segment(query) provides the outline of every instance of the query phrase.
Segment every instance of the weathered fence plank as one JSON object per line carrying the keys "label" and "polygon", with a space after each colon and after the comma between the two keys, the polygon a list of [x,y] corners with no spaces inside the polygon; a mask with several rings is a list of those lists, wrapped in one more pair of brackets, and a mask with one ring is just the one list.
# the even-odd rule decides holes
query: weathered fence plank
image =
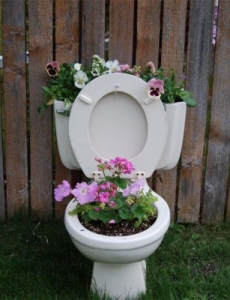
{"label": "weathered fence plank", "polygon": [[203,154],[204,150],[207,108],[209,93],[209,88],[212,44],[211,43],[213,5],[213,1],[205,1],[193,0],[190,5],[188,50],[187,59],[187,77],[186,81],[187,89],[193,92],[194,97],[198,103],[196,108],[187,109],[187,118],[182,156],[181,160],[180,179],[178,199],[178,222],[195,223],[199,221],[200,208],[201,202],[201,195],[203,171]]}
{"label": "weathered fence plank", "polygon": [[223,221],[224,217],[225,206],[227,199],[227,194],[228,176],[230,157],[230,86],[229,82],[230,66],[230,17],[230,1],[226,0],[221,0],[219,3],[219,15],[221,16],[218,20],[218,33],[216,47],[214,73],[213,88],[211,108],[212,106],[211,115],[207,164],[204,191],[204,198],[202,220],[205,223],[217,223]]}
{"label": "weathered fence plank", "polygon": [[[4,178],[4,158],[3,139],[3,122],[2,118],[4,110],[3,109],[3,98],[2,77],[2,73],[0,70],[0,87],[1,85],[0,94],[0,222],[2,222],[6,220],[6,201],[5,197]],[[0,24],[2,24],[2,10],[0,5]],[[0,36],[2,36],[2,30],[0,26]],[[1,50],[1,46],[0,44],[0,48]]]}
{"label": "weathered fence plank", "polygon": [[[56,0],[55,23],[55,39],[56,55],[55,60],[57,60],[60,64],[79,60],[80,27],[79,10],[80,1],[72,0]],[[72,179],[71,170],[66,169],[61,162],[57,147],[56,147],[55,175],[55,186],[61,183],[63,179],[68,180],[70,183]],[[55,216],[58,218],[62,218],[66,207],[69,201],[69,198],[61,202],[55,202]],[[68,21],[68,26],[65,25]]]}
{"label": "weathered fence plank", "polygon": [[157,69],[158,65],[160,40],[161,20],[161,0],[154,1],[154,5],[152,5],[152,0],[141,0],[143,1],[138,1],[137,6],[137,27],[136,50],[136,64],[141,66],[143,68],[145,67],[147,62],[152,61]]}
{"label": "weathered fence plank", "polygon": [[[80,48],[80,55],[83,65],[90,65],[92,62],[92,57],[95,53],[101,57],[104,57],[105,49],[105,0],[92,1],[88,0],[84,0],[82,4],[81,15],[82,23],[82,27],[81,36],[82,36]],[[85,182],[87,179],[83,173],[79,174],[78,175],[76,171],[74,175],[75,181],[80,179]]]}
{"label": "weathered fence plank", "polygon": [[229,221],[230,221],[230,183],[229,181],[228,192],[228,198],[227,202],[226,215],[226,220]]}
{"label": "weathered fence plank", "polygon": [[[198,103],[197,108],[188,110],[182,156],[177,168],[169,171],[156,172],[156,177],[147,179],[149,183],[170,205],[172,221],[216,223],[230,218],[229,166],[230,160],[230,121],[229,117],[230,105],[229,98],[230,50],[230,2],[226,0],[219,0],[218,31],[214,62],[210,60],[213,0],[202,1],[193,0],[66,0],[44,1],[2,0],[2,35],[4,63],[2,100],[4,115],[2,119],[0,139],[0,220],[4,221],[7,214],[9,218],[23,208],[42,219],[53,214],[62,218],[67,202],[53,204],[53,188],[64,179],[75,183],[86,179],[82,172],[71,172],[62,165],[54,143],[52,117],[52,108],[39,116],[37,108],[44,99],[41,88],[49,79],[45,71],[46,63],[55,59],[60,63],[74,61],[79,61],[86,65],[91,64],[93,54],[97,54],[104,58],[105,52],[105,31],[109,31],[109,48],[105,58],[118,59],[120,63],[136,64],[144,67],[147,61],[153,61],[157,67],[161,66],[165,69],[174,68],[179,78],[185,68],[187,72],[186,84],[188,89],[192,91]],[[213,92],[209,94],[209,69],[211,74],[210,61],[214,66]],[[25,50],[30,52],[30,60],[27,68],[25,61]],[[4,183],[7,187],[4,195]]]}
{"label": "weathered fence plank", "polygon": [[61,64],[67,62],[78,61],[79,57],[80,37],[80,0],[56,0],[55,5],[56,5],[55,16],[55,38],[56,56],[56,60]]}
{"label": "weathered fence plank", "polygon": [[[3,130],[2,123],[2,111],[3,105],[2,100],[3,102],[1,90],[0,93],[0,222],[5,221],[6,219],[6,208],[5,197],[4,178],[4,160],[3,145],[2,140],[3,138],[2,134]],[[0,80],[0,85],[2,85],[2,83]]]}
{"label": "weathered fence plank", "polygon": [[122,64],[129,64],[130,66],[133,64],[134,50],[133,52],[134,38],[134,7],[135,1],[131,0],[130,1],[116,0],[110,0],[110,10],[109,45],[109,58],[113,60],[116,59]]}
{"label": "weathered fence plank", "polygon": [[52,214],[52,201],[53,197],[52,192],[52,127],[51,109],[42,114],[38,114],[37,108],[41,104],[43,97],[41,87],[46,84],[48,79],[45,70],[45,64],[53,59],[53,8],[52,1],[47,1],[45,7],[43,1],[28,1],[29,19],[29,51],[30,55],[29,70],[30,118],[30,153],[31,207],[32,214],[38,216],[41,218],[46,218]]}
{"label": "weathered fence plank", "polygon": [[[158,66],[159,58],[160,39],[161,25],[161,0],[154,1],[154,5],[151,5],[152,1],[150,0],[145,0],[143,1],[137,1],[137,17],[136,40],[136,65],[141,66],[142,70],[146,67],[146,62],[152,61],[157,69]],[[154,175],[147,179],[147,180],[150,187],[153,188],[154,184]]]}
{"label": "weathered fence plank", "polygon": [[[4,177],[4,158],[3,139],[3,124],[2,120],[3,112],[3,104],[2,81],[2,75],[0,72],[0,87],[1,85],[0,94],[0,222],[2,222],[6,220],[6,201],[5,196]],[[1,21],[1,7],[0,9],[0,23]],[[0,32],[1,34],[1,30]]]}
{"label": "weathered fence plank", "polygon": [[82,0],[81,18],[82,22],[81,43],[81,56],[83,65],[88,65],[92,63],[92,55],[96,54],[104,58],[105,30],[105,0],[99,0],[95,1],[87,0]]}
{"label": "weathered fence plank", "polygon": [[7,205],[7,213],[8,217],[12,217],[17,212],[21,210],[28,211],[28,163],[27,140],[27,115],[26,92],[26,82],[25,69],[26,65],[25,56],[25,13],[24,0],[15,0],[17,1],[2,0],[3,41],[4,39],[3,48],[4,64],[3,77],[4,99],[5,121],[5,129],[6,177],[7,183],[6,187]]}
{"label": "weathered fence plank", "polygon": [[[178,0],[171,1],[169,0],[165,0],[164,3],[163,18],[162,39],[161,62],[161,66],[166,70],[173,68],[178,77],[183,75],[183,71],[184,56],[185,40],[185,33],[187,10],[187,0],[182,1]],[[175,167],[174,169],[165,171],[157,171],[155,177],[156,177],[155,186],[156,192],[160,194],[168,203],[171,213],[171,219],[174,220],[175,218],[176,195],[177,185],[177,168]]]}

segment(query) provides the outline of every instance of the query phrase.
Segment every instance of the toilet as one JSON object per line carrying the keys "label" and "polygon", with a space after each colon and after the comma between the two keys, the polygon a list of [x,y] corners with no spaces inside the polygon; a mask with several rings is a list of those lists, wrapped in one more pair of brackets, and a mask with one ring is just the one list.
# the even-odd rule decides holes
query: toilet
{"label": "toilet", "polygon": [[[125,175],[127,179],[134,180],[141,177],[145,179],[145,192],[150,189],[147,183],[146,179],[154,173],[162,157],[167,140],[168,132],[168,123],[165,109],[161,101],[148,98],[146,82],[139,78],[131,75],[119,73],[113,73],[98,77],[85,86],[76,99],[72,107],[69,122],[69,146],[80,168],[89,179],[99,176],[95,158],[101,158],[102,160],[111,159],[118,156],[126,158],[131,161],[136,170],[129,174]],[[65,226],[75,246],[81,253],[94,262],[91,285],[91,289],[96,291],[103,296],[105,294],[115,299],[122,299],[135,298],[141,293],[146,293],[146,264],[145,259],[151,255],[159,246],[170,224],[170,212],[166,201],[159,195],[152,191],[158,199],[155,204],[157,211],[157,221],[148,229],[135,235],[114,237],[96,234],[83,227],[76,216],[69,215],[76,205],[73,200],[68,204],[65,214]]]}

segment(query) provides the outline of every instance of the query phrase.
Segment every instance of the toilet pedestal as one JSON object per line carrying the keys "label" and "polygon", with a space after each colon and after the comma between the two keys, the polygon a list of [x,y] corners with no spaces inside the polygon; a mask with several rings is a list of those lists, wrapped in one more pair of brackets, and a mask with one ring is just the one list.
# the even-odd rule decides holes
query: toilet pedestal
{"label": "toilet pedestal", "polygon": [[145,277],[146,271],[146,263],[144,259],[143,261],[126,264],[109,264],[96,262],[94,263],[92,279],[91,286],[91,291],[96,291],[101,295],[105,294],[113,298],[118,298],[119,300],[123,300],[129,297],[137,297],[141,293],[145,293],[146,291]]}

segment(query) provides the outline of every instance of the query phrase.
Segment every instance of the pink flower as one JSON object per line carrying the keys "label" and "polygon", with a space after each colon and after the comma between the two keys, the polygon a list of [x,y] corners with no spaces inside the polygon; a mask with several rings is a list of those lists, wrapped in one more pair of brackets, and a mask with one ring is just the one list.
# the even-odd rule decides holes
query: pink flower
{"label": "pink flower", "polygon": [[113,201],[112,200],[109,204],[109,206],[112,210],[116,205],[117,204]]}
{"label": "pink flower", "polygon": [[109,196],[110,196],[109,192],[103,192],[99,193],[99,198],[100,202],[105,203],[107,203],[109,200]]}
{"label": "pink flower", "polygon": [[50,77],[54,77],[57,76],[58,73],[60,69],[59,64],[57,61],[53,61],[53,62],[47,64],[45,68],[47,72]]}
{"label": "pink flower", "polygon": [[131,195],[136,195],[141,189],[142,188],[144,187],[144,179],[141,178],[137,180],[132,184],[124,190],[123,189],[123,193],[122,193],[124,197]]}
{"label": "pink flower", "polygon": [[115,224],[117,222],[113,219],[112,218],[109,222],[109,224]]}
{"label": "pink flower", "polygon": [[146,66],[152,73],[155,73],[156,69],[155,68],[154,62],[153,64],[151,61],[147,63]]}
{"label": "pink flower", "polygon": [[63,179],[62,184],[58,185],[58,187],[54,189],[55,200],[58,201],[62,201],[64,197],[68,196],[69,195],[71,190],[70,185],[68,182],[69,181],[64,180]]}
{"label": "pink flower", "polygon": [[130,71],[130,66],[127,64],[121,64],[120,67],[121,68],[121,72]]}
{"label": "pink flower", "polygon": [[159,79],[153,78],[147,83],[148,87],[148,94],[149,98],[151,98],[160,99],[160,95],[164,93],[164,81]]}
{"label": "pink flower", "polygon": [[95,199],[97,190],[97,186],[92,184],[90,185],[84,182],[80,183],[77,183],[76,187],[72,191],[71,193],[75,196],[78,202],[82,205],[86,203],[93,202]]}
{"label": "pink flower", "polygon": [[117,169],[117,173],[120,174],[120,173],[127,174],[131,174],[132,171],[135,170],[135,169],[132,164],[131,162],[124,158],[118,157],[116,157],[116,158],[109,161],[110,164],[115,166],[114,167]]}

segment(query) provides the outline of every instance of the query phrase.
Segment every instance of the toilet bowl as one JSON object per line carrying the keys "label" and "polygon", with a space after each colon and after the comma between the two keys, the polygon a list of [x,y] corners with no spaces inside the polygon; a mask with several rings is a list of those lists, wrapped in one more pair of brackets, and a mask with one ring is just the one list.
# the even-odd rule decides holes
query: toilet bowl
{"label": "toilet bowl", "polygon": [[[153,195],[159,199],[154,204],[157,211],[157,220],[150,228],[138,234],[127,236],[118,236],[114,237],[101,235],[92,232],[86,229],[79,221],[77,216],[70,216],[69,212],[75,208],[76,204],[73,200],[68,204],[65,214],[65,226],[76,248],[85,256],[94,262],[91,285],[91,289],[96,291],[100,295],[106,294],[113,298],[124,299],[128,297],[136,297],[138,294],[146,292],[146,264],[145,259],[154,253],[161,243],[170,223],[170,213],[169,208],[164,199],[152,191]],[[146,181],[144,191],[147,192],[149,188]]]}
{"label": "toilet bowl", "polygon": [[[168,128],[166,113],[161,101],[148,98],[146,82],[137,77],[127,74],[115,73],[98,77],[89,83],[80,93],[73,104],[69,121],[69,138],[71,148],[81,169],[88,178],[96,177],[97,171],[95,158],[106,160],[119,156],[128,159],[134,166],[136,170],[124,176],[131,180],[139,176],[145,178],[144,192],[149,190],[146,178],[150,177],[156,169],[164,151],[167,140]],[[138,234],[120,237],[112,237],[96,234],[88,230],[79,222],[78,217],[69,215],[69,211],[73,210],[76,204],[72,201],[68,204],[65,214],[65,226],[74,244],[80,252],[94,262],[91,288],[101,294],[107,294],[112,297],[124,299],[129,296],[134,297],[146,291],[145,278],[146,263],[145,259],[153,253],[159,246],[170,223],[170,210],[164,199],[152,191],[158,199],[155,203],[157,214],[156,222],[148,229]]]}

